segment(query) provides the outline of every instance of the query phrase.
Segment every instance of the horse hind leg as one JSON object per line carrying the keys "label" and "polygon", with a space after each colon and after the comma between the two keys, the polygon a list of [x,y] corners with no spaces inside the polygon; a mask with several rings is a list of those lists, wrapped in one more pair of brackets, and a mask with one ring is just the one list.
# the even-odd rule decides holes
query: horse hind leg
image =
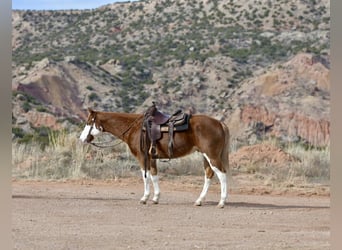
{"label": "horse hind leg", "polygon": [[210,166],[208,161],[205,158],[204,160],[204,169],[205,173],[204,180],[204,185],[201,193],[200,194],[199,198],[195,201],[195,205],[197,206],[201,206],[202,205],[204,201],[210,185],[211,184],[211,180],[214,175],[214,173]]}
{"label": "horse hind leg", "polygon": [[211,161],[207,154],[203,153],[204,156],[210,166],[210,167],[215,173],[217,175],[220,182],[221,190],[221,197],[219,202],[218,205],[219,208],[223,208],[225,204],[227,196],[227,179],[225,166],[222,165],[223,163],[219,161],[216,161],[216,163]]}

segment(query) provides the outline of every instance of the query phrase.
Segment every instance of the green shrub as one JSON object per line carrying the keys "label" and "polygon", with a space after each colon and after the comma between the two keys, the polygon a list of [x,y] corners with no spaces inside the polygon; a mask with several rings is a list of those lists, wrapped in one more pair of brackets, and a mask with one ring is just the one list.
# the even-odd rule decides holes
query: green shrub
{"label": "green shrub", "polygon": [[29,112],[27,111],[31,110],[31,104],[27,101],[25,101],[22,105],[22,110],[23,108],[24,112]]}
{"label": "green shrub", "polygon": [[15,138],[23,138],[25,134],[24,130],[22,128],[18,127],[12,127],[12,134],[13,134]]}
{"label": "green shrub", "polygon": [[89,93],[88,97],[90,101],[100,101],[101,100],[99,96],[95,93],[94,92],[90,94]]}

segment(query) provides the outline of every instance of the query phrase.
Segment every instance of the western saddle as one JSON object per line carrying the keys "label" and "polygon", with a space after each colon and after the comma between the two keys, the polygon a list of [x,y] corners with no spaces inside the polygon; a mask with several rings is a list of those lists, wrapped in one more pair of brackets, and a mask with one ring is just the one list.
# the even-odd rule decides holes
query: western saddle
{"label": "western saddle", "polygon": [[[169,137],[168,150],[168,155],[170,160],[173,155],[173,138],[174,132],[184,131],[188,129],[189,125],[190,114],[185,113],[181,110],[177,110],[174,114],[170,115],[163,113],[156,108],[155,102],[151,102],[154,104],[148,108],[144,115],[144,119],[142,127],[141,140],[147,142],[140,145],[146,145],[142,147],[145,153],[145,158],[149,153],[154,159],[159,158],[157,153],[156,142],[162,137],[162,133],[168,132]],[[148,149],[148,144],[150,144]]]}

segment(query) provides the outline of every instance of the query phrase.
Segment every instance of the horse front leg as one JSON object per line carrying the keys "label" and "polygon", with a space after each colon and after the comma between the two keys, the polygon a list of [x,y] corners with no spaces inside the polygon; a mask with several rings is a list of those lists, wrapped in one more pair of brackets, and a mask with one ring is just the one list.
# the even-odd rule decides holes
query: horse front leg
{"label": "horse front leg", "polygon": [[159,203],[160,193],[159,182],[159,178],[157,174],[158,173],[155,159],[151,159],[149,162],[150,171],[148,170],[147,170],[145,175],[145,170],[142,169],[142,175],[144,183],[144,194],[140,201],[141,204],[146,204],[150,196],[150,180],[151,180],[153,185],[154,191],[154,195],[152,201],[155,205]]}
{"label": "horse front leg", "polygon": [[150,163],[151,173],[151,178],[153,185],[154,191],[154,195],[152,200],[154,204],[158,204],[159,202],[160,196],[159,179],[158,174],[156,161],[155,159],[151,159],[151,165]]}
{"label": "horse front leg", "polygon": [[149,199],[150,193],[150,171],[147,170],[145,175],[145,170],[142,170],[142,174],[144,185],[144,192],[143,196],[140,200],[141,205],[142,204],[146,204],[147,200]]}

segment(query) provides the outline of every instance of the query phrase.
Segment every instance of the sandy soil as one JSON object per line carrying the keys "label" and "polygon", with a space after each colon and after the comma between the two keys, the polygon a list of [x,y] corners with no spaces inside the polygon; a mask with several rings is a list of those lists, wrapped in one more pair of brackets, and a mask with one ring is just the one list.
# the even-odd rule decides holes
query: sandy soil
{"label": "sandy soil", "polygon": [[160,185],[162,193],[160,204],[154,206],[151,201],[145,205],[138,204],[143,191],[142,180],[135,178],[130,178],[113,181],[73,181],[63,182],[41,181],[21,181],[13,180],[13,193],[12,232],[15,249],[183,249],[330,249],[330,195],[318,195],[314,192],[267,192],[263,189],[231,189],[226,207],[222,210],[216,207],[219,197],[219,185],[214,182],[209,192],[205,204],[201,207],[192,206],[201,191],[202,178],[185,177],[177,179],[161,179]]}

